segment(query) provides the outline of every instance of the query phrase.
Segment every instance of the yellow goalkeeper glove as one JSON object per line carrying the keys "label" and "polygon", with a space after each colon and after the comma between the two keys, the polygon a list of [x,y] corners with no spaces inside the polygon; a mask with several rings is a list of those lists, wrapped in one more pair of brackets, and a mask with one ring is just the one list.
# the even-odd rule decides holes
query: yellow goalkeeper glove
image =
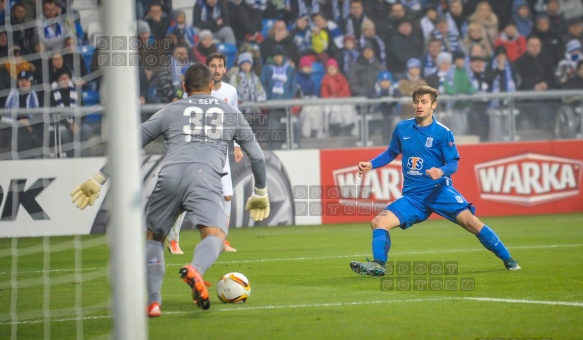
{"label": "yellow goalkeeper glove", "polygon": [[82,210],[86,208],[88,205],[92,206],[98,197],[101,190],[102,185],[107,181],[107,177],[98,171],[90,178],[80,185],[76,187],[71,191],[72,201],[76,206],[78,208]]}
{"label": "yellow goalkeeper glove", "polygon": [[255,188],[253,193],[248,199],[246,203],[245,210],[250,210],[250,217],[254,220],[258,222],[268,218],[270,211],[270,205],[269,198],[267,192],[267,188],[259,189]]}

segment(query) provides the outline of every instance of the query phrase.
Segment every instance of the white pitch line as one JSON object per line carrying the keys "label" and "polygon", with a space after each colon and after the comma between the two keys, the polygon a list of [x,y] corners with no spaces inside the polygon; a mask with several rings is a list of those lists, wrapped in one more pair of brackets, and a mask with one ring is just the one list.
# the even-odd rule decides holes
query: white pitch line
{"label": "white pitch line", "polygon": [[[348,255],[323,256],[305,257],[275,258],[244,260],[216,261],[215,264],[229,264],[252,263],[277,262],[292,261],[322,260],[326,259],[355,258],[368,256],[371,254],[352,254]],[[467,249],[457,249],[435,250],[420,251],[400,252],[391,252],[390,256],[401,255],[416,255],[431,254],[460,253],[467,252],[484,251],[484,248],[471,248]],[[509,247],[507,248],[513,250],[520,249],[544,249],[568,247],[581,247],[583,244],[564,244],[562,245],[543,245],[517,246]],[[39,270],[35,271],[22,271],[17,273],[20,274],[43,273],[45,271]],[[48,272],[66,272],[75,271],[75,269],[55,269]],[[82,268],[79,270],[105,270],[105,267],[94,267],[92,268]],[[167,264],[166,267],[182,266],[182,264]],[[9,274],[3,270],[0,275],[4,275]]]}
{"label": "white pitch line", "polygon": [[[386,304],[420,302],[445,301],[461,300],[466,301],[495,302],[501,303],[520,304],[547,305],[567,307],[583,307],[583,302],[559,301],[531,300],[479,297],[435,297],[433,298],[421,298],[397,300],[377,300],[367,301],[345,302],[322,303],[308,304],[280,305],[273,305],[249,307],[247,306],[231,307],[220,309],[212,309],[211,312],[242,312],[262,310],[294,309],[307,308],[318,308],[339,307]],[[51,319],[50,322],[68,322],[82,320],[94,320],[111,318],[106,314],[105,316],[86,316],[79,318],[71,318]],[[0,325],[27,324],[37,324],[45,322],[41,319],[36,320],[28,320],[12,322],[0,322]],[[194,311],[163,311],[163,315],[175,315],[190,314]]]}

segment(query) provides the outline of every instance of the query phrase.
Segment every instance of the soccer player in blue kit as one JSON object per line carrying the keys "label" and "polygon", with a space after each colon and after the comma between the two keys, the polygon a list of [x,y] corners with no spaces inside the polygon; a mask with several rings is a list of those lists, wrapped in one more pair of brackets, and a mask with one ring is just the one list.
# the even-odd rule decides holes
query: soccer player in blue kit
{"label": "soccer player in blue kit", "polygon": [[459,156],[452,132],[433,117],[433,112],[437,106],[437,90],[429,86],[421,86],[412,93],[415,118],[402,121],[396,126],[389,147],[370,162],[358,162],[359,177],[374,169],[387,165],[400,154],[402,155],[402,169],[404,176],[403,195],[375,217],[371,222],[372,234],[372,249],[374,260],[365,262],[353,261],[349,264],[353,271],[362,275],[381,276],[385,275],[385,265],[391,245],[389,230],[398,227],[406,229],[425,220],[434,212],[459,225],[476,236],[484,247],[501,259],[508,270],[517,270],[521,269],[495,232],[474,215],[475,209],[452,185],[451,175],[457,171]]}

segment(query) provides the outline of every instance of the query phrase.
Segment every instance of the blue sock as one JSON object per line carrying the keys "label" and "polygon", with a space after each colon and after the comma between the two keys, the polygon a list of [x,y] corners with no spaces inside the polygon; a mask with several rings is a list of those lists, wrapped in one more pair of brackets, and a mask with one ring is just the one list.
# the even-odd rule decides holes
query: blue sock
{"label": "blue sock", "polygon": [[503,261],[511,257],[509,252],[500,239],[492,229],[486,225],[484,225],[480,232],[476,235],[484,247],[492,252],[498,257],[503,260]]}
{"label": "blue sock", "polygon": [[383,229],[375,229],[373,231],[372,246],[372,250],[374,258],[374,262],[376,262],[384,266],[388,258],[388,254],[391,244],[390,236],[388,231]]}

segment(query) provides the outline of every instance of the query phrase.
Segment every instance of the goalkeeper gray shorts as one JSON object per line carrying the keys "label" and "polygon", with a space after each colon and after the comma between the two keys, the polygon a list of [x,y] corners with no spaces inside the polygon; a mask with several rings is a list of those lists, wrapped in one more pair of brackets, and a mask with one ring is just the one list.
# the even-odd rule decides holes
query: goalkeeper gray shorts
{"label": "goalkeeper gray shorts", "polygon": [[149,199],[146,214],[146,227],[156,235],[167,235],[181,212],[186,211],[186,219],[195,226],[199,225],[220,228],[226,235],[228,232],[227,217],[224,206],[224,200],[222,192],[221,175],[204,163],[168,164],[159,171],[157,183]]}

